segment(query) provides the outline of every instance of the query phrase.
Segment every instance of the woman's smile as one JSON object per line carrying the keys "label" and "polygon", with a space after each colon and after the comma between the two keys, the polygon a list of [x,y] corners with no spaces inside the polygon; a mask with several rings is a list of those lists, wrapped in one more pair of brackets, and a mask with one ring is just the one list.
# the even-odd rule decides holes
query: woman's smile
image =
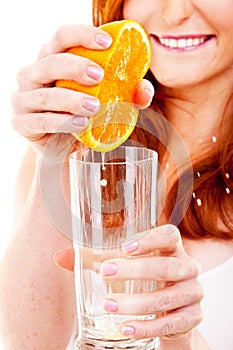
{"label": "woman's smile", "polygon": [[201,35],[203,34],[195,35],[182,35],[178,36],[166,35],[160,35],[158,36],[153,34],[149,36],[151,37],[151,38],[155,43],[169,51],[180,52],[194,50],[201,47],[207,43],[215,38],[217,38],[213,35]]}

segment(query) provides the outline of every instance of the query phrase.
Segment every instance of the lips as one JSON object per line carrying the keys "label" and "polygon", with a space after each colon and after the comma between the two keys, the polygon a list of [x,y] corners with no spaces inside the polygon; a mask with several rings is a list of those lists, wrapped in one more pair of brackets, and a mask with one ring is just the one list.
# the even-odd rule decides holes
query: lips
{"label": "lips", "polygon": [[161,36],[151,35],[152,38],[160,45],[168,49],[177,50],[187,50],[194,49],[202,45],[214,37],[213,35],[203,35],[193,36],[195,35],[189,36],[181,36],[177,37],[167,36]]}

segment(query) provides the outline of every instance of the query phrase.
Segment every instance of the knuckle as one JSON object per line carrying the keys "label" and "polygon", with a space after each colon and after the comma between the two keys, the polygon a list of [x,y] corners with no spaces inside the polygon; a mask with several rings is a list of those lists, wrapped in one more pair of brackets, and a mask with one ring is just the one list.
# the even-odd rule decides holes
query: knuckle
{"label": "knuckle", "polygon": [[13,107],[14,108],[15,108],[18,102],[19,96],[19,92],[17,91],[15,91],[11,96],[10,100],[11,104]]}
{"label": "knuckle", "polygon": [[171,276],[172,278],[173,272],[173,264],[174,262],[168,259],[165,263],[165,261],[159,266],[158,271],[158,280],[166,280],[170,279]]}
{"label": "knuckle", "polygon": [[168,335],[174,333],[174,332],[173,328],[169,322],[166,322],[162,324],[159,328],[158,333],[159,331],[159,336],[162,337],[166,335]]}
{"label": "knuckle", "polygon": [[14,130],[19,131],[19,124],[20,126],[18,115],[14,113],[13,113],[11,117],[11,124]]}
{"label": "knuckle", "polygon": [[64,38],[64,32],[65,32],[67,27],[63,25],[59,27],[56,32],[54,36],[55,41],[62,46],[63,46]]}
{"label": "knuckle", "polygon": [[197,326],[203,319],[203,311],[200,304],[198,303],[196,304],[195,305],[195,310],[192,314],[192,321],[193,327]]}
{"label": "knuckle", "polygon": [[191,305],[193,303],[198,301],[200,299],[197,296],[196,292],[190,290],[187,290],[179,292],[179,295],[176,296],[176,298],[174,298],[174,307],[179,307]]}
{"label": "knuckle", "polygon": [[47,89],[42,89],[44,90],[39,90],[37,94],[37,105],[43,110],[47,110],[48,108],[49,93]]}
{"label": "knuckle", "polygon": [[41,114],[42,115],[37,115],[37,117],[30,120],[31,124],[30,126],[31,130],[38,130],[40,132],[48,132],[49,129],[48,128],[49,125],[48,118]]}
{"label": "knuckle", "polygon": [[39,51],[38,55],[38,59],[39,59],[46,56],[48,51],[48,44],[47,43],[43,45]]}
{"label": "knuckle", "polygon": [[154,312],[154,305],[150,303],[151,302],[147,299],[149,298],[141,298],[138,307],[139,305],[139,312],[148,315],[146,314],[150,314]]}
{"label": "knuckle", "polygon": [[184,305],[189,305],[193,302],[197,300],[196,293],[194,293],[190,291],[186,291],[182,293],[181,292],[179,298],[183,306]]}
{"label": "knuckle", "polygon": [[203,312],[200,303],[194,303],[193,305],[187,306],[181,314],[179,319],[181,323],[180,324],[179,326],[182,327],[182,324],[187,326],[189,329],[196,327],[203,319]]}
{"label": "knuckle", "polygon": [[25,111],[25,106],[23,97],[23,93],[22,93],[18,90],[11,95],[10,102],[12,106],[14,113],[24,113]]}
{"label": "knuckle", "polygon": [[51,68],[55,66],[57,62],[57,54],[51,54],[49,55],[44,57],[39,60],[38,61],[35,67],[34,78],[35,81],[39,81],[42,83],[44,83],[44,77],[46,81],[52,77],[51,72]]}
{"label": "knuckle", "polygon": [[153,330],[149,327],[145,325],[146,326],[137,327],[136,337],[142,339],[150,338],[152,336],[152,332]]}
{"label": "knuckle", "polygon": [[174,225],[170,224],[168,225],[167,225],[166,229],[166,233],[169,237],[170,239],[174,244],[174,245],[181,241],[181,235],[179,229]]}
{"label": "knuckle", "polygon": [[165,296],[161,296],[161,298],[158,298],[156,305],[157,311],[164,311],[169,310],[171,309],[173,304],[175,304],[175,297]]}
{"label": "knuckle", "polygon": [[189,257],[187,257],[187,267],[188,265],[190,266],[189,271],[190,271],[190,275],[197,276],[199,275],[200,271],[200,267],[198,263],[196,261]]}
{"label": "knuckle", "polygon": [[20,115],[16,113],[13,113],[10,120],[12,128],[19,134],[25,136],[25,132],[26,128],[25,122],[24,120],[25,116],[24,114],[20,114]]}
{"label": "knuckle", "polygon": [[193,290],[197,301],[201,301],[204,297],[204,289],[199,280],[197,279],[196,278],[193,286]]}
{"label": "knuckle", "polygon": [[199,295],[198,293],[199,297],[199,301],[201,301],[205,296],[204,289],[202,285],[201,286],[200,282],[198,282],[199,284],[199,290],[198,288]]}
{"label": "knuckle", "polygon": [[201,266],[198,262],[194,260],[195,265],[196,275],[199,275],[201,271]]}
{"label": "knuckle", "polygon": [[19,85],[21,85],[21,84],[25,79],[26,73],[28,70],[28,66],[25,66],[21,68],[18,72],[16,78]]}

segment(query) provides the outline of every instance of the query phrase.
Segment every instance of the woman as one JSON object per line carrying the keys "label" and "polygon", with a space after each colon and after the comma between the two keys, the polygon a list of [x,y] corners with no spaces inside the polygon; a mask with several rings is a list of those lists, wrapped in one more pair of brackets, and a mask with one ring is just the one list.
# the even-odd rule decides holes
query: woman
{"label": "woman", "polygon": [[[173,349],[232,349],[233,337],[230,327],[232,323],[232,304],[230,298],[232,294],[233,246],[233,202],[232,133],[233,51],[231,44],[233,32],[233,0],[224,0],[220,3],[216,0],[149,0],[103,1],[93,1],[94,24],[125,18],[136,20],[142,24],[150,37],[153,53],[152,61],[148,77],[156,89],[151,107],[160,111],[181,137],[189,152],[192,163],[194,179],[193,197],[180,223],[171,216],[177,188],[177,175],[173,176],[171,156],[164,148],[160,153],[160,162],[165,174],[167,187],[165,207],[158,221],[155,240],[152,231],[139,240],[136,245],[125,248],[129,255],[137,255],[141,273],[131,277],[143,279],[143,252],[159,250],[161,257],[156,263],[152,256],[149,268],[152,278],[165,280],[165,287],[150,297],[144,295],[138,300],[128,296],[105,303],[106,312],[114,306],[117,312],[134,313],[147,309],[147,313],[162,312],[163,316],[151,322],[130,322],[122,325],[122,332],[131,337],[161,336],[161,350]],[[56,166],[68,154],[73,143],[71,132],[84,129],[86,125],[86,116],[98,110],[99,100],[75,91],[54,88],[54,81],[61,78],[77,80],[87,85],[94,85],[101,81],[104,72],[98,65],[85,59],[64,53],[67,48],[78,45],[104,50],[111,45],[111,38],[99,28],[76,25],[60,28],[53,38],[41,50],[37,62],[21,70],[19,77],[19,89],[13,98],[14,115],[13,124],[17,131],[30,141],[18,178],[14,235],[1,266],[1,327],[6,350],[17,349],[65,349],[69,343],[75,319],[75,306],[72,273],[58,268],[51,259],[54,253],[57,264],[71,270],[73,266],[72,243],[48,217],[40,191],[40,169],[43,151],[49,138],[53,143],[42,162],[47,171],[46,185],[53,190],[51,198],[55,213],[62,213],[54,182]],[[150,105],[153,87],[148,80],[143,80],[135,90],[135,102],[145,106]],[[118,273],[110,278],[119,279],[129,268],[130,259],[124,259],[117,264]],[[63,185],[68,196],[68,168],[66,162],[63,168]],[[147,134],[143,142],[147,147],[156,148],[156,143]],[[204,321],[198,326],[202,316],[200,304],[203,296],[201,284],[204,288]],[[172,135],[168,135],[168,142],[172,152],[176,147]],[[136,130],[132,138],[143,140],[143,132]],[[185,170],[185,164],[181,153],[179,161]],[[167,226],[169,221],[177,224],[179,228]],[[187,203],[187,196],[184,192],[181,203]],[[107,271],[108,265],[105,261],[102,271]],[[158,128],[155,122],[153,128]],[[224,330],[219,326],[224,324]]]}

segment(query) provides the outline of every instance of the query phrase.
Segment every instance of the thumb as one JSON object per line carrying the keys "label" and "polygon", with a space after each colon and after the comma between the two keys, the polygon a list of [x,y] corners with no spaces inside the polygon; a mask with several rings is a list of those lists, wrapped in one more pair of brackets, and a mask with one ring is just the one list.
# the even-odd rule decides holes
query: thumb
{"label": "thumb", "polygon": [[68,249],[64,250],[60,250],[56,251],[53,257],[54,260],[56,265],[66,270],[73,271],[74,271],[74,249]]}
{"label": "thumb", "polygon": [[154,88],[153,86],[148,80],[144,79],[142,81],[137,84],[134,94],[134,102],[135,104],[140,106],[143,108],[147,108],[151,104],[154,94]]}

